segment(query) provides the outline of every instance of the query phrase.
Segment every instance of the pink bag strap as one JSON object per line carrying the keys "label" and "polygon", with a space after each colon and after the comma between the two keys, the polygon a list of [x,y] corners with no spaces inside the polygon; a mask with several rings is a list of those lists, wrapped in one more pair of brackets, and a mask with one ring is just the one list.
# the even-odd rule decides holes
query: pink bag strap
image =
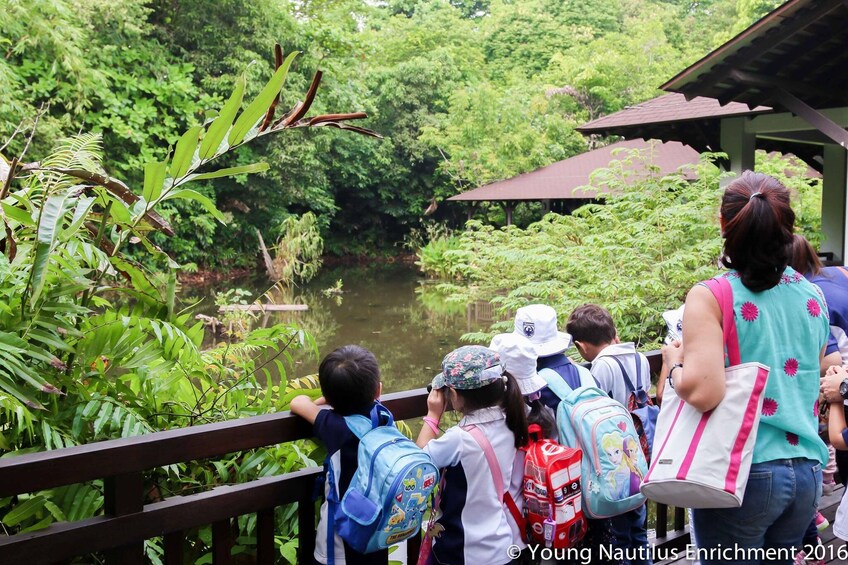
{"label": "pink bag strap", "polygon": [[733,292],[730,283],[725,276],[714,278],[703,282],[714,295],[719,305],[722,315],[723,342],[726,347],[730,366],[741,364],[741,359],[733,303]]}
{"label": "pink bag strap", "polygon": [[499,463],[492,447],[489,441],[479,428],[472,424],[461,427],[472,436],[482,449],[488,462],[495,486],[496,491],[503,496],[505,492],[502,474]]}
{"label": "pink bag strap", "polygon": [[516,504],[511,495],[505,487],[502,474],[499,463],[490,442],[479,428],[472,424],[461,426],[466,431],[467,431],[483,450],[489,466],[497,493],[501,493],[501,498],[503,502],[508,508],[519,529],[520,532],[524,532],[524,520]]}

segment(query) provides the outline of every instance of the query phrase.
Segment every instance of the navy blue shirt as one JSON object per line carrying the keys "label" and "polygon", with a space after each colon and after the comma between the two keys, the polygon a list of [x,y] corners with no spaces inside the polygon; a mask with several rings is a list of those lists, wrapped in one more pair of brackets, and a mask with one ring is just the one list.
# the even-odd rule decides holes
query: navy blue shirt
{"label": "navy blue shirt", "polygon": [[[537,369],[542,369],[546,368],[551,369],[560,375],[568,386],[573,390],[581,386],[581,379],[577,368],[564,353],[561,353],[550,356],[537,358]],[[542,404],[552,409],[555,414],[561,399],[552,391],[547,386],[540,390]]]}
{"label": "navy blue shirt", "polygon": [[[358,465],[358,457],[359,439],[348,427],[343,416],[339,415],[333,410],[321,410],[317,416],[313,425],[314,435],[326,446],[328,457],[338,453],[338,459],[334,460],[334,465],[338,465],[338,480],[339,500],[343,497],[349,487]],[[379,562],[386,562],[388,558],[387,550],[366,554],[358,553],[342,540],[344,548],[344,564],[349,565],[367,565]],[[327,534],[325,527],[319,527],[316,536],[316,554],[326,550]],[[358,413],[369,418],[370,407]],[[341,557],[336,550],[334,557],[337,562],[341,562]],[[326,501],[320,510],[324,520]]]}
{"label": "navy blue shirt", "polygon": [[825,267],[820,274],[809,279],[821,289],[827,305],[831,329],[831,334],[828,341],[825,353],[826,355],[838,350],[842,353],[843,359],[848,357],[848,321],[848,276],[838,267]]}

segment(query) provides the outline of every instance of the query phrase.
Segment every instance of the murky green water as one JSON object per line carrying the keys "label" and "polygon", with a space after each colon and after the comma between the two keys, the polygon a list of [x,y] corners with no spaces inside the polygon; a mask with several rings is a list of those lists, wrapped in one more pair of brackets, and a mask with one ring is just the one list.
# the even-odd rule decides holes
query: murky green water
{"label": "murky green water", "polygon": [[[259,317],[254,323],[261,324],[294,321],[314,337],[319,355],[296,354],[288,376],[295,377],[316,373],[320,358],[341,345],[358,344],[372,351],[380,363],[385,393],[421,387],[429,383],[446,353],[462,344],[459,338],[463,333],[488,328],[491,322],[478,308],[447,304],[432,292],[413,266],[398,264],[325,268],[314,280],[301,288],[291,289],[276,300],[280,302],[308,304],[309,311],[277,313]],[[239,287],[252,291],[252,298],[271,287],[267,280],[231,281],[222,285],[223,290]],[[200,291],[206,296],[201,311],[212,316],[216,310],[211,298],[219,288]],[[338,279],[342,280],[342,293],[338,296],[324,296],[323,290],[333,286]]]}

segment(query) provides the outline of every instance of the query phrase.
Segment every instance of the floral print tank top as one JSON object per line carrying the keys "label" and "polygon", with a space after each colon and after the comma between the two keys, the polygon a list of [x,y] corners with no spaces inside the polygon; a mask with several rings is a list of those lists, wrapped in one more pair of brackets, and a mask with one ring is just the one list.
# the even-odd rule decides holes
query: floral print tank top
{"label": "floral print tank top", "polygon": [[734,310],[742,362],[758,362],[770,367],[756,443],[753,454],[753,463],[786,458],[806,458],[826,464],[829,452],[818,434],[818,408],[820,365],[820,354],[829,336],[829,323],[825,300],[819,289],[790,267],[786,267],[778,285],[766,291],[753,292],[743,285],[738,272],[732,270],[720,276],[727,278],[733,290]]}

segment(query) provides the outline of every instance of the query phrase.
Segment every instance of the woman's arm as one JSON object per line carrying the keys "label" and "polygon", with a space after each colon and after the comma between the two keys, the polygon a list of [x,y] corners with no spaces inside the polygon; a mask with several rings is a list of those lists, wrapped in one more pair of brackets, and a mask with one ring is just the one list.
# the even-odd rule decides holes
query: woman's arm
{"label": "woman's arm", "polygon": [[[683,325],[683,333],[686,337],[685,352],[685,363],[682,368],[674,371],[673,381],[677,394],[688,403],[703,412],[713,409],[720,403],[725,394],[724,349],[720,307],[711,291],[703,285],[695,285],[687,295]],[[665,346],[663,350],[664,361],[669,366],[675,363],[683,363],[684,347]]]}

